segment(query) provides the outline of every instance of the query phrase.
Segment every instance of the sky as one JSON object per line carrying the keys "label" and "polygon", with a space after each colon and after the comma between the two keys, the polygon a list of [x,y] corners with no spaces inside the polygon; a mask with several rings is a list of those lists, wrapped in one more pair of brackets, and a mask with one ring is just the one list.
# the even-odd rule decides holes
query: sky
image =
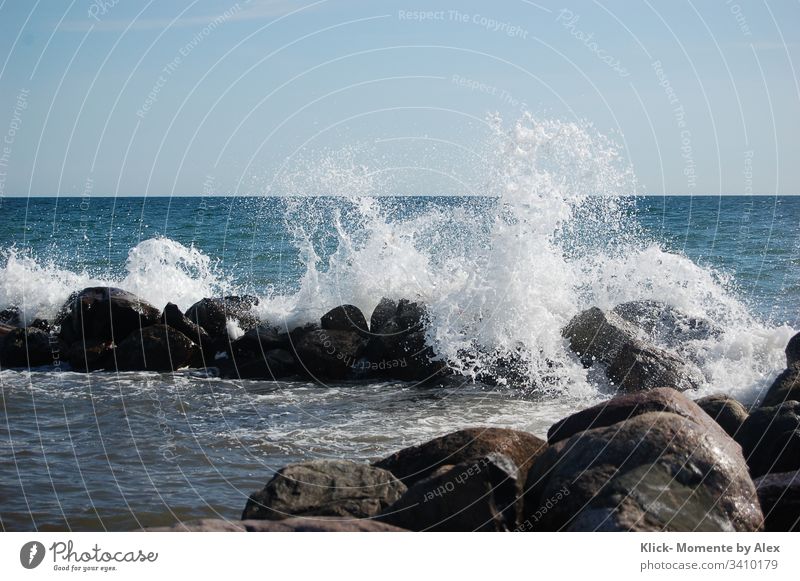
{"label": "sky", "polygon": [[721,0],[487,1],[251,0],[177,0],[166,2],[131,0],[0,0],[0,196],[259,195],[334,189],[339,172],[362,169],[393,176],[377,194],[479,194],[485,191],[487,152],[491,146],[489,116],[497,113],[509,128],[526,114],[587,124],[618,143],[645,193],[704,195],[732,194],[787,195],[800,193],[800,80],[800,1]]}

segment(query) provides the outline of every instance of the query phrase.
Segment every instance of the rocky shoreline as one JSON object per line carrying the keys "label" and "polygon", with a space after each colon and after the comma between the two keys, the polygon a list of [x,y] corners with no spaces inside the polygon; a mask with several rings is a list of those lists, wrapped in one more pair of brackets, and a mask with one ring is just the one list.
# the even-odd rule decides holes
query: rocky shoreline
{"label": "rocky shoreline", "polygon": [[[596,366],[619,391],[610,401],[576,412],[552,425],[545,441],[527,432],[489,427],[467,428],[400,451],[370,465],[346,460],[311,461],[286,466],[248,500],[239,521],[206,519],[153,530],[280,531],[330,530],[353,531],[784,531],[800,529],[800,334],[791,339],[786,349],[787,367],[776,379],[758,407],[748,408],[725,394],[693,400],[686,396],[704,380],[698,366],[680,347],[686,340],[712,338],[720,332],[711,322],[689,316],[660,302],[636,301],[605,311],[593,307],[578,314],[561,330],[566,342],[585,367]],[[216,368],[221,376],[245,379],[339,381],[387,379],[431,383],[453,375],[457,366],[437,356],[426,341],[427,309],[419,301],[382,299],[368,320],[354,305],[341,305],[322,315],[318,323],[290,329],[265,324],[252,313],[259,299],[246,296],[203,299],[184,312],[169,302],[162,311],[120,288],[94,287],[72,294],[53,321],[36,320],[23,327],[20,314],[11,308],[0,312],[0,369],[44,367],[80,371],[172,371],[183,368]],[[512,381],[519,375],[513,355],[478,378],[485,383]]]}

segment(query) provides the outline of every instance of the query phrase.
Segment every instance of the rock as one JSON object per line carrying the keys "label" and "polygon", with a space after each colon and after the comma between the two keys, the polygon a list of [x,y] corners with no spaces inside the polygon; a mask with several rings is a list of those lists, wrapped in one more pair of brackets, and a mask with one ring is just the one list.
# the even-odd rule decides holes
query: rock
{"label": "rock", "polygon": [[174,371],[180,368],[188,366],[195,356],[197,346],[183,333],[162,324],[158,324],[142,329],[140,333],[133,333],[120,343],[116,350],[116,358],[118,370],[123,371]]}
{"label": "rock", "polygon": [[519,530],[554,531],[558,530],[579,531],[759,531],[763,521],[755,490],[739,447],[720,429],[712,431],[690,419],[670,412],[648,412],[612,425],[582,432],[551,445],[528,473],[524,515],[525,519]]}
{"label": "rock", "polygon": [[242,520],[255,519],[280,520],[292,516],[323,516],[365,518],[374,517],[385,508],[399,499],[406,490],[406,486],[387,471],[364,464],[341,460],[319,460],[289,465],[280,470],[264,487],[249,498],[242,516]]}
{"label": "rock", "polygon": [[696,400],[696,403],[732,437],[736,437],[748,416],[748,412],[744,405],[734,398],[724,394],[714,394]]}
{"label": "rock", "polygon": [[256,297],[244,296],[229,296],[220,298],[206,298],[202,299],[190,307],[185,314],[190,321],[200,326],[212,337],[223,337],[228,336],[228,322],[232,321],[243,331],[247,331],[257,326],[259,321],[250,311],[259,302]]}
{"label": "rock", "polygon": [[770,532],[800,532],[800,471],[793,472],[769,474],[755,480],[758,496],[765,519],[765,531]]}
{"label": "rock", "polygon": [[622,303],[611,311],[643,331],[651,341],[673,347],[677,347],[690,340],[704,340],[717,337],[721,334],[721,330],[707,320],[690,316],[663,302],[650,300]]}
{"label": "rock", "polygon": [[372,334],[376,334],[388,321],[396,315],[398,306],[396,301],[383,297],[373,311],[370,320],[370,330]]}
{"label": "rock", "polygon": [[498,531],[509,531],[517,526],[521,508],[520,498],[522,489],[521,481],[516,463],[510,458],[502,454],[492,454],[477,460],[461,463],[455,466],[442,466],[428,477],[418,481],[396,502],[383,511],[378,518],[382,521],[406,529],[420,531]]}
{"label": "rock", "polygon": [[23,319],[21,311],[18,307],[13,306],[3,309],[0,313],[0,324],[6,325],[10,327],[19,327],[23,326]]}
{"label": "rock", "polygon": [[321,328],[325,330],[335,330],[354,331],[365,337],[369,335],[369,329],[365,318],[361,310],[350,304],[337,307],[323,315],[321,319]]}
{"label": "rock", "polygon": [[102,370],[112,370],[116,368],[115,359],[115,345],[110,341],[87,340],[86,342],[81,341],[74,344],[67,349],[66,356],[67,360],[74,371],[88,372]]}
{"label": "rock", "polygon": [[785,350],[787,361],[787,367],[791,367],[795,364],[800,362],[800,332],[791,338],[787,345]]}
{"label": "rock", "polygon": [[403,449],[375,463],[374,466],[388,470],[408,486],[431,475],[434,471],[445,465],[454,465],[472,462],[496,454],[503,454],[511,459],[524,476],[532,464],[544,451],[546,443],[538,437],[523,431],[501,428],[477,427],[460,430],[434,439],[419,445]]}
{"label": "rock", "polygon": [[111,287],[92,287],[73,294],[62,308],[55,323],[61,327],[60,336],[68,346],[83,340],[111,341],[118,343],[135,331],[156,324],[160,314],[156,308],[132,294],[120,289]]}
{"label": "rock", "polygon": [[277,521],[261,520],[246,520],[242,521],[246,531],[251,532],[407,532],[402,529],[375,520],[326,517],[293,517]]}
{"label": "rock", "polygon": [[182,333],[196,344],[202,348],[206,344],[210,343],[210,337],[204,329],[192,321],[182,313],[177,305],[170,302],[165,306],[161,316],[161,323],[170,327]]}
{"label": "rock", "polygon": [[800,363],[795,363],[785,370],[778,376],[769,389],[761,405],[767,407],[775,406],[779,405],[785,401],[800,401]]}
{"label": "rock", "polygon": [[752,412],[743,425],[737,440],[741,444],[744,455],[750,467],[751,474],[756,477],[769,473],[794,471],[800,469],[800,401],[788,401],[777,406],[759,408]]}
{"label": "rock", "polygon": [[255,355],[250,359],[239,356],[218,363],[221,377],[260,380],[275,380],[299,374],[299,368],[293,355],[285,349],[272,349],[262,354]]}
{"label": "rock", "polygon": [[189,521],[179,522],[171,526],[155,527],[149,527],[139,530],[142,532],[245,532],[245,525],[240,521],[230,521],[223,519],[198,519]]}
{"label": "rock", "polygon": [[605,313],[594,307],[577,314],[562,331],[562,335],[569,340],[570,348],[579,355],[584,366],[589,367],[596,362],[605,365],[608,378],[625,391],[663,387],[672,387],[683,390],[697,387],[703,378],[698,369],[688,363],[678,355],[658,348],[642,340],[636,327],[614,312]]}
{"label": "rock", "polygon": [[719,437],[725,437],[726,433],[700,406],[681,393],[671,388],[659,388],[648,391],[617,396],[610,400],[585,409],[559,421],[548,430],[548,442],[552,444],[587,430],[609,426],[646,413],[655,412],[669,412],[692,420]]}
{"label": "rock", "polygon": [[5,336],[0,351],[0,367],[7,368],[30,368],[53,364],[54,358],[54,351],[58,353],[59,343],[56,338],[51,339],[49,334],[37,328],[29,327],[27,328],[14,328]]}
{"label": "rock", "polygon": [[315,378],[324,379],[344,379],[354,374],[356,370],[367,341],[354,331],[316,329],[301,335],[293,344],[295,356],[298,362],[299,368]]}

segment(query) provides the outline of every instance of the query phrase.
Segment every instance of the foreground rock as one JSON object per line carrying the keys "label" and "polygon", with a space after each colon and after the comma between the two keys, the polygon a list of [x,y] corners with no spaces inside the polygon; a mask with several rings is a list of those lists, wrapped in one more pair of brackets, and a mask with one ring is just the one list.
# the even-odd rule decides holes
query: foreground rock
{"label": "foreground rock", "polygon": [[237,521],[230,521],[222,519],[201,519],[177,523],[171,526],[163,527],[151,527],[141,530],[145,532],[406,532],[401,529],[387,524],[372,520],[364,520],[324,517],[293,517],[278,521],[251,520]]}
{"label": "foreground rock", "polygon": [[163,324],[157,324],[133,333],[120,343],[116,350],[116,359],[118,371],[150,371],[169,372],[188,366],[195,358],[197,347],[186,335]]}
{"label": "foreground rock", "polygon": [[739,401],[725,394],[716,394],[697,399],[696,403],[732,437],[736,437],[741,430],[742,426],[748,417],[748,411]]}
{"label": "foreground rock", "polygon": [[258,326],[258,320],[251,312],[252,307],[257,305],[259,301],[256,297],[246,296],[227,296],[220,298],[203,298],[188,309],[185,314],[190,321],[199,326],[211,337],[229,337],[229,325],[234,325],[244,332]]}
{"label": "foreground rock", "polygon": [[522,480],[516,464],[510,457],[502,454],[492,454],[474,461],[465,462],[452,466],[446,465],[439,468],[426,478],[419,480],[396,502],[386,509],[378,518],[384,522],[406,529],[419,531],[468,532],[472,531],[499,532],[513,530],[519,522],[522,506],[519,500],[522,492]]}
{"label": "foreground rock", "polygon": [[762,403],[766,407],[776,406],[786,401],[800,401],[800,363],[794,363],[778,376],[769,389]]}
{"label": "foreground rock", "polygon": [[793,472],[770,474],[757,479],[755,482],[761,507],[765,517],[765,530],[769,532],[800,532],[800,471]]}
{"label": "foreground rock", "polygon": [[672,388],[657,388],[649,391],[618,396],[610,400],[583,410],[559,421],[548,430],[548,442],[552,444],[584,431],[613,425],[643,414],[653,412],[668,412],[691,420],[718,437],[725,439],[727,435],[723,430],[700,406]]}
{"label": "foreground rock", "polygon": [[475,462],[495,454],[507,455],[524,476],[529,468],[544,451],[546,443],[538,437],[523,431],[500,428],[468,428],[439,437],[419,445],[403,449],[375,463],[376,467],[388,470],[408,486],[429,476],[443,466]]}
{"label": "foreground rock", "polygon": [[800,362],[800,332],[791,338],[786,347],[785,351],[787,362],[787,367],[791,367],[795,364]]}
{"label": "foreground rock", "polygon": [[119,288],[109,287],[92,287],[73,294],[62,308],[56,322],[61,327],[60,337],[66,344],[71,345],[80,341],[110,341],[118,343],[134,332],[157,323],[160,313],[156,308],[132,294]]}
{"label": "foreground rock", "polygon": [[752,412],[744,424],[737,439],[741,445],[754,478],[771,472],[788,472],[800,469],[800,401],[787,401],[778,406],[759,408]]}
{"label": "foreground rock", "polygon": [[330,330],[353,331],[363,336],[369,336],[369,329],[365,318],[361,310],[352,305],[343,305],[333,309],[321,317],[321,328],[325,330]]}
{"label": "foreground rock", "polygon": [[59,344],[57,339],[53,338],[46,332],[34,327],[26,328],[13,328],[5,336],[0,347],[0,367],[7,368],[30,368],[54,364],[54,352],[58,354]]}
{"label": "foreground rock", "polygon": [[346,379],[352,377],[357,371],[359,362],[367,344],[367,340],[354,330],[335,330],[315,329],[302,334],[297,341],[293,343],[294,351],[299,367],[314,379]]}
{"label": "foreground rock", "polygon": [[756,531],[762,529],[763,519],[754,488],[738,445],[719,428],[713,431],[687,417],[668,412],[648,412],[608,426],[581,432],[551,445],[539,461],[534,464],[527,477],[523,530],[552,531]]}
{"label": "foreground rock", "polygon": [[104,341],[98,340],[77,341],[66,350],[66,357],[73,371],[89,372],[101,370],[114,370],[116,365],[115,352],[115,346],[113,342],[109,340]]}
{"label": "foreground rock", "polygon": [[576,315],[562,331],[562,335],[569,340],[570,348],[579,356],[586,367],[599,363],[605,366],[608,378],[622,390],[633,391],[666,386],[681,390],[685,390],[698,387],[703,379],[698,369],[676,354],[658,348],[640,338],[636,327],[614,312],[605,313],[594,307]]}
{"label": "foreground rock", "polygon": [[255,519],[279,520],[293,516],[321,516],[363,518],[373,517],[400,498],[406,491],[406,486],[387,471],[367,465],[343,460],[321,460],[290,465],[280,470],[262,490],[252,495],[247,503],[242,516],[242,520]]}

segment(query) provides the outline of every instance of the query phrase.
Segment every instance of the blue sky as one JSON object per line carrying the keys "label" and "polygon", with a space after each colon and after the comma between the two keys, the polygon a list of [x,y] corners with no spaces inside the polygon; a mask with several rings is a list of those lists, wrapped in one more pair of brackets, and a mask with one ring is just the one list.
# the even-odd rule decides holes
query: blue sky
{"label": "blue sky", "polygon": [[329,157],[378,168],[394,175],[391,194],[480,193],[487,134],[486,115],[497,111],[509,125],[527,110],[536,116],[588,121],[621,144],[646,192],[657,194],[800,194],[800,103],[799,1],[655,1],[474,2],[333,0],[314,2],[286,0],[144,2],[136,0],[0,1],[0,195],[164,195],[281,193],[285,181],[275,180],[288,171],[316,175]]}

